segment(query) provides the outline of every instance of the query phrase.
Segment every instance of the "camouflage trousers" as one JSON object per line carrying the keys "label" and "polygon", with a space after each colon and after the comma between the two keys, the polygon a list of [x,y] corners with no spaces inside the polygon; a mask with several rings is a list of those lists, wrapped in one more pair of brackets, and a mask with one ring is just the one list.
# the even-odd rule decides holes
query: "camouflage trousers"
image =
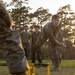
{"label": "camouflage trousers", "polygon": [[54,47],[56,48],[50,47],[49,46],[49,51],[51,60],[53,65],[55,66],[59,66],[61,63],[61,48],[59,47]]}

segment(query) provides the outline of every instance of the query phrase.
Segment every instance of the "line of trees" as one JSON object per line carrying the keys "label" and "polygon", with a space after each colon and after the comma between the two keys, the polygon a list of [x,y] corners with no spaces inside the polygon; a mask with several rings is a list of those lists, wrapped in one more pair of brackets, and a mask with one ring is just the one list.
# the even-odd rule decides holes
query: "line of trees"
{"label": "line of trees", "polygon": [[[7,9],[8,7],[11,9],[8,9],[9,12],[12,17],[14,23],[13,24],[13,28],[17,29],[15,30],[20,29],[18,30],[24,29],[22,28],[26,25],[35,27],[34,26],[35,24],[36,26],[36,24],[42,27],[46,22],[50,21],[51,17],[52,17],[52,13],[49,12],[49,9],[44,9],[43,7],[39,7],[37,10],[32,13],[30,13],[30,9],[31,10],[33,9],[29,6],[28,1],[29,0],[11,0],[10,4],[5,3],[3,2],[6,6]],[[64,38],[64,40],[67,46],[66,48],[62,50],[62,57],[65,59],[75,59],[75,12],[73,11],[72,10],[70,5],[68,4],[63,6],[62,7],[61,5],[57,11],[57,14],[61,17],[62,21],[61,20],[63,34]],[[48,53],[46,49],[46,46],[45,46],[41,49],[43,49],[43,56],[44,54],[43,58],[48,58],[48,56],[49,58]]]}

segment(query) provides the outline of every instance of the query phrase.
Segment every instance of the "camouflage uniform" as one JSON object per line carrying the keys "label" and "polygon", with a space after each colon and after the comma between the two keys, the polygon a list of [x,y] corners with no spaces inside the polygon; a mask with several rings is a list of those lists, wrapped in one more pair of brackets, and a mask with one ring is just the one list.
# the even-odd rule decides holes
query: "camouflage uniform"
{"label": "camouflage uniform", "polygon": [[8,67],[11,74],[24,73],[27,69],[28,71],[28,64],[25,56],[24,55],[24,51],[21,45],[19,35],[17,31],[14,31],[10,30],[10,32],[5,32],[4,30],[0,30],[0,50],[2,51],[6,51],[6,58]]}
{"label": "camouflage uniform", "polygon": [[[48,48],[49,49],[50,55],[53,65],[58,66],[60,64],[61,61],[61,54],[60,51],[58,50],[58,46],[59,45],[57,40],[59,36],[59,33],[60,33],[60,27],[54,28],[54,26],[52,25],[52,23],[49,22],[49,23],[48,23],[44,26],[44,28],[42,29],[41,35],[38,37],[38,39],[37,39],[37,43],[36,43],[38,46],[41,46],[46,40],[49,39]],[[59,41],[63,40],[62,39],[60,40],[59,38]],[[60,37],[61,39],[62,37]],[[61,36],[61,35],[60,36]]]}
{"label": "camouflage uniform", "polygon": [[0,50],[6,53],[6,59],[8,68],[11,74],[22,75],[26,75],[25,72],[26,74],[26,70],[28,70],[28,64],[25,56],[23,55],[25,54],[20,41],[19,35],[17,31],[13,31],[10,29],[12,26],[12,22],[11,18],[8,13],[4,5],[3,4],[2,5],[0,1]]}
{"label": "camouflage uniform", "polygon": [[40,31],[36,32],[32,32],[32,36],[31,34],[32,40],[31,46],[32,58],[32,63],[35,63],[36,55],[37,53],[37,59],[39,63],[42,63],[41,54],[41,47],[37,47],[36,44],[37,37],[39,36],[40,32]]}

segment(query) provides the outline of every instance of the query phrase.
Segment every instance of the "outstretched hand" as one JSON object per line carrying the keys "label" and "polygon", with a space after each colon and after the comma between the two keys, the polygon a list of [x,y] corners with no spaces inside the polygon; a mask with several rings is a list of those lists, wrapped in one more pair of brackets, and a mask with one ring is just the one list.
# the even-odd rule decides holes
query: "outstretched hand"
{"label": "outstretched hand", "polygon": [[60,43],[60,47],[66,47],[65,43]]}

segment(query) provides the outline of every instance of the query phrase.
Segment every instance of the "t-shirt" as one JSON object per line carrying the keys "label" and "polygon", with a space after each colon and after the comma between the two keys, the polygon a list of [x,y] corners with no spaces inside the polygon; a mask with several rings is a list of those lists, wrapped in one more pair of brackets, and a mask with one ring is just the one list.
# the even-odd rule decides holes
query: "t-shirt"
{"label": "t-shirt", "polygon": [[20,34],[21,36],[22,43],[28,43],[28,41],[30,38],[31,37],[29,33],[27,32],[23,32]]}

